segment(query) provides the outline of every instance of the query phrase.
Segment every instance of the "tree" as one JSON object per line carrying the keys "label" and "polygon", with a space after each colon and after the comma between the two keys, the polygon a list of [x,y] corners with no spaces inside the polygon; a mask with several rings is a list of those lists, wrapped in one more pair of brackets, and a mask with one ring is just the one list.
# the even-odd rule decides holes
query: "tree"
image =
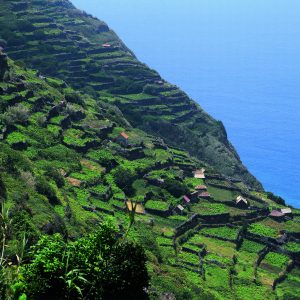
{"label": "tree", "polygon": [[109,223],[102,223],[100,227],[93,233],[72,243],[66,243],[59,234],[51,236],[43,236],[37,244],[32,249],[32,261],[21,269],[21,273],[23,280],[18,284],[24,287],[20,292],[24,292],[29,299],[141,299],[145,299],[146,295],[145,290],[148,286],[149,279],[146,267],[146,256],[143,249],[139,246],[122,238],[117,238],[117,231]]}
{"label": "tree", "polygon": [[116,184],[128,195],[131,195],[133,191],[132,184],[137,177],[137,174],[133,170],[127,169],[121,166],[118,167],[114,169],[114,176]]}
{"label": "tree", "polygon": [[175,197],[179,197],[185,194],[189,191],[188,187],[184,184],[174,179],[169,179],[169,178],[165,180],[163,187],[165,189],[172,195]]}
{"label": "tree", "polygon": [[46,179],[45,177],[40,176],[36,178],[36,188],[37,192],[47,197],[51,205],[59,204],[60,203],[58,197],[57,199],[56,193],[54,189],[49,183]]}
{"label": "tree", "polygon": [[29,112],[28,108],[21,104],[18,104],[14,106],[10,106],[5,113],[4,113],[2,118],[4,123],[7,125],[24,124],[26,124],[28,120],[29,116]]}

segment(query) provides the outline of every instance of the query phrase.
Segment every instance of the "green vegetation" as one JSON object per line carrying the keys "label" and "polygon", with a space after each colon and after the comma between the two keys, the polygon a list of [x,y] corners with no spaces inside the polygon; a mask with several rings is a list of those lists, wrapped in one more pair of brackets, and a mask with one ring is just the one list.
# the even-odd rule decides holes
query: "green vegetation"
{"label": "green vegetation", "polygon": [[253,223],[255,224],[251,224],[249,228],[249,232],[263,236],[268,237],[276,238],[278,234],[277,235],[277,231],[261,223]]}
{"label": "green vegetation", "polygon": [[300,252],[300,244],[295,242],[291,242],[287,243],[285,247],[288,251],[295,252]]}
{"label": "green vegetation", "polygon": [[[279,198],[263,191],[255,179],[244,169],[227,140],[222,124],[215,121],[196,105],[180,90],[162,80],[157,73],[139,62],[104,23],[76,9],[66,0],[2,1],[0,5],[0,41],[9,55],[0,54],[0,196],[2,207],[0,213],[0,299],[7,299],[137,299],[255,299],[297,299],[300,274],[297,264],[272,291],[273,282],[286,270],[287,263],[296,260],[299,250],[299,210],[293,209],[294,218],[280,222],[267,217],[267,209],[284,204]],[[236,209],[233,202],[238,193],[229,191],[228,187],[240,188],[254,204],[266,211],[250,208],[246,210]],[[196,185],[206,185],[211,196],[207,200],[194,193]],[[206,179],[195,179],[193,171],[205,168]],[[129,137],[128,145],[115,139],[124,131]],[[243,182],[235,183],[225,175],[241,178]],[[191,202],[186,204],[182,195],[190,196]],[[184,209],[182,213],[176,208],[180,204]],[[260,253],[267,255],[259,261]],[[137,203],[138,207],[131,206],[127,203]],[[107,225],[107,218],[115,225]],[[39,71],[27,69],[34,66]],[[256,202],[250,196],[259,197]]]}
{"label": "green vegetation", "polygon": [[231,240],[236,240],[238,233],[239,229],[238,228],[222,227],[218,227],[214,228],[205,228],[201,230],[201,233],[204,234],[211,235],[216,237],[225,238]]}
{"label": "green vegetation", "polygon": [[[51,0],[47,2],[37,1],[29,4],[12,2],[6,2],[1,5],[1,11],[6,12],[0,16],[0,37],[5,43],[9,55],[23,64],[33,66],[48,76],[47,83],[55,88],[62,88],[64,80],[74,88],[83,91],[96,99],[101,98],[112,104],[116,104],[131,124],[151,134],[159,131],[161,136],[171,145],[182,148],[191,154],[210,163],[221,172],[243,179],[254,187],[262,188],[260,184],[246,169],[239,160],[233,147],[228,143],[226,132],[222,123],[209,116],[183,92],[176,87],[165,82],[157,72],[140,63],[107,25],[76,9],[68,2],[59,2],[55,0]],[[68,102],[80,104],[76,93],[68,91]],[[72,144],[75,140],[72,134],[65,142]],[[177,156],[181,155],[183,151],[175,149],[173,153]],[[181,158],[186,162],[189,155],[184,154]],[[53,119],[53,123],[58,124],[62,119]],[[109,43],[111,47],[103,48],[104,43]],[[178,123],[178,128],[173,127],[173,122]],[[211,151],[206,151],[208,143]],[[57,6],[61,8],[57,13]]]}
{"label": "green vegetation", "polygon": [[116,231],[106,224],[102,224],[96,232],[84,238],[79,239],[75,242],[66,244],[61,235],[43,236],[39,241],[32,249],[30,258],[31,262],[20,269],[20,274],[21,280],[14,284],[14,288],[16,296],[20,295],[24,298],[25,294],[30,299],[39,299],[42,297],[56,299],[76,299],[81,298],[98,299],[102,298],[109,299],[117,299],[121,297],[143,299],[145,295],[144,289],[148,287],[148,277],[146,267],[146,257],[141,247],[122,239],[115,238]]}
{"label": "green vegetation", "polygon": [[165,202],[159,201],[150,200],[148,201],[147,202],[145,206],[146,209],[152,209],[156,210],[165,211],[169,209],[169,204]]}
{"label": "green vegetation", "polygon": [[262,250],[265,246],[262,244],[257,243],[250,240],[244,239],[242,245],[240,249],[242,251],[246,251],[252,253],[257,253]]}
{"label": "green vegetation", "polygon": [[280,268],[284,267],[287,263],[289,259],[288,258],[287,256],[278,253],[270,252],[265,256],[265,257],[264,261],[271,265],[273,265]]}

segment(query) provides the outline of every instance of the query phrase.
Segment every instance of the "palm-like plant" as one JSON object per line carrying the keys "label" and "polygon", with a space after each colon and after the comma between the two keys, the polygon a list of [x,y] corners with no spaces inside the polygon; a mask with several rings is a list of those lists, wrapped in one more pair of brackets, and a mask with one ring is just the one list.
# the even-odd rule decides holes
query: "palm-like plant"
{"label": "palm-like plant", "polygon": [[9,216],[9,208],[8,210],[5,206],[5,202],[3,201],[1,206],[0,219],[0,233],[2,238],[1,245],[0,268],[1,267],[3,267],[5,263],[5,252],[6,244],[9,233],[11,229],[11,226],[12,220]]}

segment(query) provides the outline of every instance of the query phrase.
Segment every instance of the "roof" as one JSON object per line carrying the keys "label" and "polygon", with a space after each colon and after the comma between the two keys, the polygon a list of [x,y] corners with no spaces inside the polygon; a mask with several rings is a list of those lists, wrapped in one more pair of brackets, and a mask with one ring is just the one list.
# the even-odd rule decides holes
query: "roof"
{"label": "roof", "polygon": [[195,178],[204,179],[205,178],[204,171],[205,173],[205,169],[203,168],[200,170],[198,170],[194,171],[194,176]]}
{"label": "roof", "polygon": [[125,132],[121,132],[120,135],[121,136],[126,139],[130,138],[129,137]]}
{"label": "roof", "polygon": [[184,195],[183,197],[184,201],[186,201],[188,203],[191,201],[188,196]]}
{"label": "roof", "polygon": [[283,214],[282,212],[277,210],[273,210],[269,215],[269,216],[274,217],[280,217],[284,216],[284,212]]}
{"label": "roof", "polygon": [[106,47],[111,47],[111,45],[107,43],[103,44],[102,45],[102,46],[108,48]]}
{"label": "roof", "polygon": [[184,209],[184,207],[183,206],[179,204],[177,207],[179,210],[183,211]]}
{"label": "roof", "polygon": [[292,213],[292,212],[291,208],[283,208],[285,209],[281,209],[281,212],[284,214],[288,214]]}
{"label": "roof", "polygon": [[207,187],[204,185],[199,185],[194,188],[197,190],[207,190]]}
{"label": "roof", "polygon": [[236,199],[236,203],[245,202],[243,203],[248,204],[248,201],[244,198],[242,196],[238,196]]}
{"label": "roof", "polygon": [[210,197],[210,194],[207,192],[201,192],[200,194],[199,192],[199,197]]}

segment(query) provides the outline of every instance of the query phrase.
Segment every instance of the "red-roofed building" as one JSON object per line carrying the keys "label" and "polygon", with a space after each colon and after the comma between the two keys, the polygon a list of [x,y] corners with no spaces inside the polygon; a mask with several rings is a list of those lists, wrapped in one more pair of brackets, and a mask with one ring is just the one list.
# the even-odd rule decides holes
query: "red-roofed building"
{"label": "red-roofed building", "polygon": [[128,141],[129,137],[125,132],[121,132],[120,134],[116,139],[116,141],[123,145],[127,146],[128,145]]}
{"label": "red-roofed building", "polygon": [[278,210],[274,210],[268,215],[272,218],[277,219],[279,220],[282,219],[285,215],[285,214]]}

